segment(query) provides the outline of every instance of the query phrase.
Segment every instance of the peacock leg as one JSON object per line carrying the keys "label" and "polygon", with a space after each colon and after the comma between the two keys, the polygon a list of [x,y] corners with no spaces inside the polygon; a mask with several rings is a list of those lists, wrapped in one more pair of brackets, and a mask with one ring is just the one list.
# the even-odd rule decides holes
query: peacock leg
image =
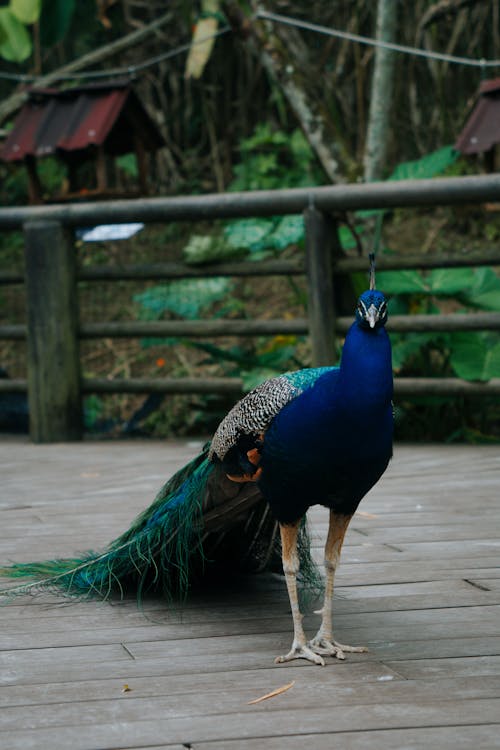
{"label": "peacock leg", "polygon": [[316,613],[322,614],[322,622],[317,634],[309,643],[310,648],[316,653],[324,655],[330,655],[339,659],[345,659],[345,652],[354,652],[358,653],[367,651],[366,647],[360,646],[356,647],[344,645],[335,641],[333,635],[333,626],[332,622],[334,582],[335,573],[339,560],[344,537],[352,515],[338,514],[331,510],[330,512],[329,529],[325,549],[325,591],[323,609]]}
{"label": "peacock leg", "polygon": [[294,624],[294,636],[291,649],[286,655],[277,657],[274,663],[281,663],[301,658],[306,659],[320,665],[324,666],[324,659],[308,647],[302,623],[303,616],[300,611],[299,607],[297,589],[297,576],[299,569],[299,559],[297,545],[300,521],[293,524],[287,525],[280,524],[280,528],[282,547],[282,556],[283,566]]}

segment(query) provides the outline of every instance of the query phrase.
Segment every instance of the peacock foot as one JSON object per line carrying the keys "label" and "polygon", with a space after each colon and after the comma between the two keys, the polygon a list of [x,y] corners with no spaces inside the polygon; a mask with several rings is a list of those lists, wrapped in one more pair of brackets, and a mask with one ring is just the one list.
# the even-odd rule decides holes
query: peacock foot
{"label": "peacock foot", "polygon": [[291,649],[286,655],[275,657],[275,663],[277,664],[287,662],[296,659],[306,659],[318,665],[324,666],[325,664],[324,660],[321,655],[315,652],[305,644],[298,643],[294,641]]}
{"label": "peacock foot", "polygon": [[315,653],[321,655],[331,656],[340,660],[345,660],[345,653],[363,653],[368,651],[367,647],[363,646],[352,646],[341,644],[333,640],[328,639],[319,634],[309,642],[310,649]]}

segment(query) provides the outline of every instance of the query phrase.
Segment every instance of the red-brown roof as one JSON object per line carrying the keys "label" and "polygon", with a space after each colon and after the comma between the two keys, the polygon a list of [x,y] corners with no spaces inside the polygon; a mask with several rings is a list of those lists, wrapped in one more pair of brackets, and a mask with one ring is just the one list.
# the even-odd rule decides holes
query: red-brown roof
{"label": "red-brown roof", "polygon": [[30,91],[29,101],[22,108],[0,152],[0,158],[6,161],[19,161],[28,156],[42,157],[50,154],[81,151],[92,145],[103,145],[108,153],[115,154],[127,153],[135,150],[134,138],[138,136],[147,150],[154,150],[163,145],[163,139],[127,82],[116,81],[111,84],[93,84],[60,91],[53,89],[38,89]]}
{"label": "red-brown roof", "polygon": [[482,82],[479,91],[479,98],[474,108],[456,142],[455,148],[463,154],[471,154],[482,153],[492,148],[495,144],[500,143],[500,78]]}

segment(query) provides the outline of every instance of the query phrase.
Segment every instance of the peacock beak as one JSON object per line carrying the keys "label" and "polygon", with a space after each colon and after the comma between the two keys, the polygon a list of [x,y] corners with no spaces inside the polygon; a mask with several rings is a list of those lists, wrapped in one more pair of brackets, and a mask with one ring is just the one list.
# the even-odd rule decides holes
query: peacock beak
{"label": "peacock beak", "polygon": [[375,326],[379,316],[378,311],[375,305],[371,304],[366,313],[366,319],[368,322],[371,329],[375,328]]}

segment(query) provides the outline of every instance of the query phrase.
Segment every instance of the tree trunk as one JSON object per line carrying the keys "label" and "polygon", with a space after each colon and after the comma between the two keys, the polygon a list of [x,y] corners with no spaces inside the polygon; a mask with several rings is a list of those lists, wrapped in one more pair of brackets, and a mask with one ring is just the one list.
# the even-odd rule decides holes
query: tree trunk
{"label": "tree trunk", "polygon": [[[382,179],[386,162],[391,105],[393,93],[393,83],[396,52],[377,46],[375,54],[375,62],[372,83],[370,106],[364,164],[364,181],[370,181]],[[378,0],[376,32],[377,39],[381,41],[393,42],[395,38],[397,0]]]}

